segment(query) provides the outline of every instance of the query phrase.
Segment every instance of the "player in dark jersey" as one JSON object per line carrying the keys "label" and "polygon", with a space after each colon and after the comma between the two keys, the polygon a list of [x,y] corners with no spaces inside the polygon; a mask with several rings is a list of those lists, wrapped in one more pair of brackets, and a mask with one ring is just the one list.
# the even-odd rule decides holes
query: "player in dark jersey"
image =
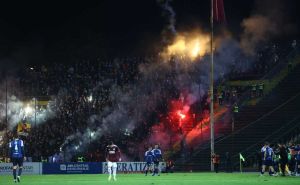
{"label": "player in dark jersey", "polygon": [[296,156],[296,176],[300,176],[300,144],[298,144],[295,148],[296,153],[297,151]]}
{"label": "player in dark jersey", "polygon": [[[17,133],[13,140],[9,143],[9,152],[11,160],[11,161],[13,164],[13,172],[14,182],[20,182],[20,178],[22,173],[23,165],[23,160],[25,156],[24,155],[24,144],[23,140],[19,139]],[[18,175],[17,177],[17,168],[19,168]]]}
{"label": "player in dark jersey", "polygon": [[154,149],[152,151],[154,155],[154,171],[152,176],[154,176],[156,173],[159,177],[160,173],[160,168],[159,164],[162,159],[162,153],[160,149],[159,150],[159,146],[160,145],[156,144]]}
{"label": "player in dark jersey", "polygon": [[295,145],[290,147],[290,151],[291,150],[293,151],[295,155],[294,154],[295,158],[294,156],[296,162],[295,167],[295,176],[300,176],[300,144],[297,144],[295,147]]}
{"label": "player in dark jersey", "polygon": [[112,142],[110,142],[110,143],[106,148],[105,154],[107,163],[109,176],[108,179],[110,181],[113,174],[113,180],[116,181],[117,162],[121,161],[121,156],[120,151],[117,145],[116,145]]}
{"label": "player in dark jersey", "polygon": [[154,155],[152,151],[152,148],[151,145],[145,153],[145,159],[146,165],[145,176],[147,176],[148,172],[152,170],[153,170]]}
{"label": "player in dark jersey", "polygon": [[279,147],[277,151],[277,153],[279,156],[279,160],[280,170],[282,174],[282,176],[285,176],[286,166],[288,162],[288,156],[287,149],[284,144],[280,144],[282,143],[278,144],[278,148]]}

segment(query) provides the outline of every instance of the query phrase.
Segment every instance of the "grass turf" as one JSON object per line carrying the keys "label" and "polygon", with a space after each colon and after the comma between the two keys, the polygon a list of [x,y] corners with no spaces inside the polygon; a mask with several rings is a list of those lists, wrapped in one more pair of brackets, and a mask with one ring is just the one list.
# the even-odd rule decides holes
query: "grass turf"
{"label": "grass turf", "polygon": [[[219,174],[211,173],[176,173],[172,174],[163,174],[160,176],[151,177],[153,176],[145,176],[142,174],[118,174],[116,182],[112,181],[108,183],[106,174],[92,175],[51,175],[29,176],[22,176],[20,184],[25,185],[98,185],[100,184],[141,185],[208,185],[258,185],[262,184],[267,185],[296,185],[300,185],[300,177],[271,177],[267,175],[261,177],[256,173],[243,173],[245,174],[235,173],[231,174],[225,173],[217,173]],[[13,181],[11,176],[0,176],[0,184],[3,185],[15,184]]]}

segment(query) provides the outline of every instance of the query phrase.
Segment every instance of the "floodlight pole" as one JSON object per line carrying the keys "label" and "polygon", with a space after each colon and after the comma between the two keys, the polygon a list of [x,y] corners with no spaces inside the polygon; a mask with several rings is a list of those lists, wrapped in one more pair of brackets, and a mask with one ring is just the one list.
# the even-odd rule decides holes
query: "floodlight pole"
{"label": "floodlight pole", "polygon": [[[37,123],[36,124],[37,117],[36,113],[37,101],[35,96],[34,101],[35,110],[34,108],[35,112],[35,127]],[[36,94],[36,93],[35,92],[35,94]]]}
{"label": "floodlight pole", "polygon": [[[213,18],[214,20],[213,13],[213,1],[215,0],[211,0],[211,21],[210,19],[211,27],[211,64],[210,81],[210,123],[211,147],[211,154],[210,158],[215,153],[214,148],[214,139],[215,141],[214,134],[214,96],[213,88],[214,84],[214,56],[213,45],[214,31]],[[211,162],[211,171],[214,171],[214,167],[212,159]]]}
{"label": "floodlight pole", "polygon": [[92,133],[93,132],[89,131],[89,145],[91,145]]}
{"label": "floodlight pole", "polygon": [[5,109],[6,112],[5,117],[5,121],[7,128],[8,126],[8,85],[7,78],[7,74],[5,71],[5,90],[6,94],[5,92],[6,100],[6,111]]}

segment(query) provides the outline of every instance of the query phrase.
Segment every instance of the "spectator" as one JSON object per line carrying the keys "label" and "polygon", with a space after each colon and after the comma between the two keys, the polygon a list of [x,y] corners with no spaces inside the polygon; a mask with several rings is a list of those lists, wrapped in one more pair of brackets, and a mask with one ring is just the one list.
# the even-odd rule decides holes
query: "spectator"
{"label": "spectator", "polygon": [[223,96],[222,92],[219,92],[218,98],[219,104],[219,105],[223,105]]}
{"label": "spectator", "polygon": [[237,103],[234,103],[233,108],[233,110],[234,114],[239,113],[239,107]]}
{"label": "spectator", "polygon": [[167,162],[166,167],[166,173],[173,173],[174,172],[174,168],[175,164],[173,160],[171,159],[170,158]]}
{"label": "spectator", "polygon": [[232,173],[232,167],[231,160],[231,156],[229,152],[226,152],[225,155],[225,171],[231,173]]}
{"label": "spectator", "polygon": [[215,172],[218,173],[219,171],[220,157],[218,154],[214,153],[212,156],[212,160],[214,167]]}
{"label": "spectator", "polygon": [[264,93],[264,83],[262,82],[260,82],[258,86],[259,92],[259,97],[262,97]]}
{"label": "spectator", "polygon": [[251,98],[255,98],[257,93],[257,85],[256,84],[252,84],[251,94]]}

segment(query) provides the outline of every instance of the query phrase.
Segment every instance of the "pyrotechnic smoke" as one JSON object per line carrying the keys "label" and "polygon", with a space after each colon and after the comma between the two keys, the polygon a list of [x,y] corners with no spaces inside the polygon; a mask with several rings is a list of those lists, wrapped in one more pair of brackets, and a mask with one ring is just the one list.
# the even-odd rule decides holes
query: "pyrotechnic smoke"
{"label": "pyrotechnic smoke", "polygon": [[266,42],[277,36],[284,34],[289,33],[293,30],[293,26],[289,21],[286,14],[284,7],[283,1],[277,0],[267,0],[263,1],[257,1],[255,9],[250,17],[243,20],[241,24],[244,30],[243,34],[241,36],[241,46],[246,54],[254,54],[255,50],[256,50],[258,45]]}
{"label": "pyrotechnic smoke", "polygon": [[[182,98],[183,105],[180,109],[184,114],[188,112],[191,106],[202,99],[205,98],[209,89],[209,72],[210,66],[209,57],[205,56],[197,60],[192,63],[187,63],[183,59],[182,61],[178,60],[176,73],[173,82],[177,88],[178,92],[182,92]],[[215,55],[215,74],[214,78],[216,82],[221,79],[232,70],[245,71],[247,67],[243,61],[248,59],[249,61],[252,59],[243,56],[238,42],[229,37],[219,42],[219,46],[216,50]],[[155,133],[150,136],[147,142],[154,143],[160,143],[164,147],[169,146],[169,139],[167,140],[164,138],[176,138],[181,140],[183,136],[177,135],[162,126],[162,127],[153,126]],[[181,98],[177,97],[176,99],[180,100]]]}
{"label": "pyrotechnic smoke", "polygon": [[[37,108],[35,111],[34,105],[35,107],[34,100],[29,101],[21,101],[17,96],[23,96],[22,91],[17,82],[17,80],[10,76],[7,77],[7,81],[8,91],[6,95],[6,82],[4,79],[0,85],[0,93],[1,91],[0,100],[0,120],[2,123],[6,123],[6,115],[8,120],[8,128],[12,130],[19,122],[25,118],[30,123],[34,126],[36,122],[37,125],[45,122],[49,119],[55,117],[55,108],[53,104],[53,101],[49,101],[49,104],[45,108],[41,109]],[[6,97],[7,95],[7,112],[6,109]]]}
{"label": "pyrotechnic smoke", "polygon": [[[129,133],[142,134],[145,138],[149,137],[145,142],[159,143],[164,147],[168,146],[169,140],[165,140],[171,135],[179,138],[182,136],[174,136],[174,134],[166,130],[164,126],[159,127],[156,134],[153,134],[152,124],[160,124],[159,115],[168,113],[169,109],[168,105],[171,100],[176,100],[183,96],[184,105],[182,110],[184,114],[189,111],[191,106],[202,98],[207,94],[209,87],[209,57],[205,56],[196,58],[194,62],[186,62],[192,59],[183,59],[179,57],[175,57],[172,62],[161,62],[161,58],[154,62],[139,65],[139,80],[134,83],[123,86],[119,86],[115,85],[110,88],[110,95],[111,105],[105,107],[103,112],[91,116],[87,122],[87,126],[86,130],[80,131],[73,135],[69,136],[62,146],[68,161],[73,154],[86,150],[89,143],[98,140],[102,137],[115,138],[119,140],[123,137],[126,138],[125,133],[126,129]],[[235,41],[228,38],[221,42],[220,46],[216,49],[215,66],[215,80],[217,81],[234,68],[241,66],[235,65],[240,53],[239,44]],[[89,136],[91,132],[94,132],[93,137]],[[139,133],[134,133],[137,129]]]}
{"label": "pyrotechnic smoke", "polygon": [[[168,60],[168,62],[155,61],[151,63],[143,64],[139,65],[139,80],[131,84],[123,86],[114,86],[110,87],[110,95],[111,105],[105,107],[103,112],[91,116],[87,123],[86,129],[68,137],[62,146],[64,152],[68,154],[67,161],[73,155],[78,152],[84,151],[90,143],[103,137],[114,138],[119,139],[125,137],[125,130],[146,137],[145,141],[141,141],[141,145],[147,144],[160,143],[163,147],[167,147],[170,141],[169,138],[173,138],[182,139],[182,135],[168,131],[168,127],[160,120],[159,115],[167,115],[169,110],[169,102],[173,100],[179,100],[182,98],[183,106],[180,111],[184,113],[188,112],[192,105],[206,97],[209,89],[210,76],[209,47],[209,36],[201,31],[196,34],[177,33],[175,27],[175,13],[168,0],[164,1],[160,0],[159,3],[163,9],[165,14],[168,19],[167,33],[171,34],[173,38],[168,40],[169,45],[161,52],[163,59],[157,60]],[[217,42],[215,50],[214,78],[217,82],[232,71],[242,72],[246,70],[253,58],[242,55],[244,52],[249,53],[253,52],[257,44],[263,41],[267,41],[270,36],[277,35],[278,22],[273,23],[271,16],[256,12],[252,17],[243,21],[244,32],[240,42],[233,39],[228,35],[225,37],[216,38]],[[93,132],[93,138],[89,133]]]}
{"label": "pyrotechnic smoke", "polygon": [[162,40],[166,43],[170,40],[166,37],[169,37],[171,35],[175,36],[177,32],[176,29],[175,25],[176,23],[176,14],[173,8],[170,4],[173,1],[171,0],[157,0],[157,2],[163,11],[162,12],[163,17],[165,17],[167,21],[167,25],[165,29],[163,31],[163,35],[164,35],[163,39],[165,40]]}
{"label": "pyrotechnic smoke", "polygon": [[[141,64],[139,67],[139,79],[133,83],[121,86],[114,85],[109,87],[110,95],[110,105],[105,106],[103,111],[89,116],[84,130],[79,130],[74,134],[68,136],[62,145],[62,150],[67,160],[77,153],[86,150],[90,143],[105,137],[112,139],[127,138],[126,134],[130,134],[143,135],[146,141],[140,143],[160,143],[163,148],[168,146],[170,137],[175,138],[182,139],[182,136],[169,131],[165,124],[160,120],[159,115],[167,115],[169,110],[169,102],[172,100],[182,100],[183,105],[181,109],[182,113],[186,113],[190,111],[192,105],[203,99],[208,92],[210,79],[209,44],[209,34],[199,31],[188,33],[177,33],[175,26],[176,22],[174,10],[170,4],[172,0],[158,0],[164,15],[168,21],[166,30],[164,30],[165,34],[170,34],[173,38],[168,40],[169,45],[162,51],[162,57],[151,63]],[[242,71],[247,69],[246,64],[242,61],[251,60],[242,55],[241,47],[247,53],[252,53],[255,49],[256,45],[263,41],[267,41],[269,37],[279,34],[278,30],[281,22],[269,14],[258,11],[251,17],[243,21],[244,33],[241,38],[240,43],[229,37],[218,39],[218,43],[215,52],[214,80],[218,81],[231,71]],[[13,94],[9,93],[8,111],[9,125],[11,128],[17,124],[24,115],[24,107],[27,105],[22,102]],[[37,124],[42,123],[55,116],[57,110],[51,103],[47,109],[37,114]],[[0,120],[5,119],[4,99],[5,91],[1,89],[1,99]],[[56,100],[62,103],[65,95],[63,87],[55,99],[54,97],[53,103],[57,104]],[[168,60],[168,62],[161,62],[161,60]],[[113,83],[108,80],[108,84]],[[98,87],[93,90],[97,91]]]}
{"label": "pyrotechnic smoke", "polygon": [[247,54],[254,54],[257,45],[262,42],[268,41],[271,37],[280,33],[279,25],[277,25],[275,21],[271,21],[268,17],[260,15],[256,15],[254,16],[249,18],[243,21],[242,25],[244,28],[244,32],[241,39],[241,46]]}

